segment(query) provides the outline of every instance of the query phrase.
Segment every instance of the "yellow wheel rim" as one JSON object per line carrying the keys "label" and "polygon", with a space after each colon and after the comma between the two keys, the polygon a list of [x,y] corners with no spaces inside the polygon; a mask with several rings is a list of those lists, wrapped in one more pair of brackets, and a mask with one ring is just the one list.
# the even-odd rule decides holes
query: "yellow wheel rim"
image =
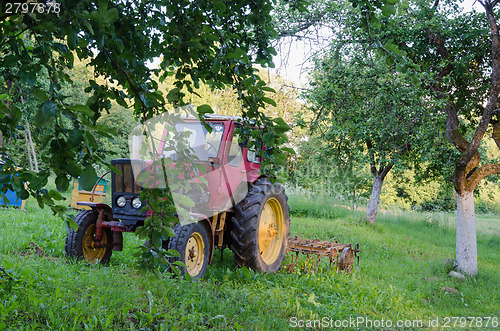
{"label": "yellow wheel rim", "polygon": [[194,232],[189,239],[186,246],[185,253],[185,261],[186,269],[190,276],[196,277],[199,274],[203,267],[204,255],[204,244],[202,235],[198,232]]}
{"label": "yellow wheel rim", "polygon": [[262,211],[259,223],[259,231],[258,235],[259,251],[264,262],[269,265],[273,264],[279,257],[283,243],[284,223],[284,217],[282,207],[279,201],[275,198],[270,198],[266,203]]}
{"label": "yellow wheel rim", "polygon": [[[95,224],[91,224],[87,229],[84,235],[83,242],[83,247],[82,247],[84,259],[89,263],[94,263],[100,261],[104,256],[106,252],[106,247],[102,247],[96,248],[94,245],[95,236],[96,228]],[[103,230],[103,234],[101,240],[101,244],[107,244],[107,237],[105,232]]]}

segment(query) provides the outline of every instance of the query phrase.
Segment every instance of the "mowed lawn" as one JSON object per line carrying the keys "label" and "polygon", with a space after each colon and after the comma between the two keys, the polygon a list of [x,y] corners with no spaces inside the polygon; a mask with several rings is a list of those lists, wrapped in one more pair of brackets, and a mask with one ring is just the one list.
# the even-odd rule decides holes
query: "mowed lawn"
{"label": "mowed lawn", "polygon": [[0,208],[0,264],[7,272],[0,271],[0,330],[115,330],[119,329],[154,330],[284,330],[302,326],[317,329],[416,329],[420,328],[474,330],[483,327],[498,329],[500,306],[500,235],[498,215],[478,216],[479,276],[461,281],[449,277],[443,263],[446,258],[453,258],[455,253],[454,214],[434,213],[380,213],[375,226],[361,222],[363,214],[332,203],[327,200],[315,201],[298,196],[291,196],[292,222],[290,234],[309,239],[336,240],[342,243],[359,243],[362,250],[359,271],[349,274],[328,271],[326,261],[314,272],[304,272],[300,265],[290,273],[284,268],[276,274],[257,274],[245,268],[239,268],[232,262],[232,253],[226,248],[223,257],[217,251],[204,279],[197,282],[190,282],[165,275],[159,278],[150,273],[145,274],[135,269],[134,246],[143,244],[132,234],[126,234],[124,252],[114,252],[110,265],[105,267],[72,262],[64,256],[65,224],[47,209],[40,210],[34,201],[28,201],[26,212],[11,208]]}

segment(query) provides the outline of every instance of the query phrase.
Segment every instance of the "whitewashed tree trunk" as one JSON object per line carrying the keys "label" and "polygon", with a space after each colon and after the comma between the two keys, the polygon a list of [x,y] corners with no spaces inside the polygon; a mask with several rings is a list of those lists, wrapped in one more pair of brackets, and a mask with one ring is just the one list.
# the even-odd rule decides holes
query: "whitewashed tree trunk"
{"label": "whitewashed tree trunk", "polygon": [[379,175],[378,176],[374,176],[374,183],[372,189],[370,198],[367,209],[367,219],[371,224],[375,224],[376,218],[378,211],[378,207],[380,199],[381,192],[383,184],[384,177],[383,177]]}
{"label": "whitewashed tree trunk", "polygon": [[474,199],[473,192],[464,192],[461,194],[457,194],[457,211],[456,234],[456,258],[458,265],[458,269],[464,273],[473,276],[477,274],[477,244],[476,237],[475,214]]}

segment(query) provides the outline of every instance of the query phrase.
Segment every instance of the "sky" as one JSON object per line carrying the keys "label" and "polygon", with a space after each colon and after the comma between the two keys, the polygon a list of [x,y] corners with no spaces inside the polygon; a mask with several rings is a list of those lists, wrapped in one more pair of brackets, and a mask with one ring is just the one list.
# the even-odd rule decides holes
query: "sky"
{"label": "sky", "polygon": [[[293,40],[289,39],[283,41],[276,49],[278,53],[273,59],[276,67],[272,71],[278,74],[298,87],[306,87],[308,82],[307,75],[308,70],[310,70],[312,66],[310,59],[313,54],[321,49],[323,46],[304,40]],[[479,11],[483,11],[481,5],[475,0],[466,0],[461,3],[466,11],[474,8]],[[324,35],[328,35],[328,31],[324,31]]]}

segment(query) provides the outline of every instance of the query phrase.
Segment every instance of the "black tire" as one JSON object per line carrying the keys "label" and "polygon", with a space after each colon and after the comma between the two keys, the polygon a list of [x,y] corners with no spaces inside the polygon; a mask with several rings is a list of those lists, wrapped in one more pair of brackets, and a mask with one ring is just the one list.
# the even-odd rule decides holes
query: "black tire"
{"label": "black tire", "polygon": [[[180,253],[180,257],[176,257],[170,258],[170,262],[181,261],[187,266],[187,268],[179,267],[182,275],[188,272],[191,277],[196,278],[202,278],[205,274],[209,262],[210,246],[209,234],[207,228],[200,222],[183,225],[185,226],[178,225],[174,227],[175,237],[171,238],[167,243],[167,249],[172,249],[177,251]],[[200,252],[202,252],[202,256],[199,256]]]}
{"label": "black tire", "polygon": [[[114,247],[109,247],[95,248],[93,245],[93,239],[95,235],[96,224],[98,216],[98,212],[93,210],[83,210],[76,216],[75,221],[78,226],[78,230],[76,231],[70,227],[67,234],[65,246],[65,250],[67,255],[78,260],[84,260],[89,263],[94,263],[99,262],[102,264],[108,264]],[[113,244],[113,234],[109,228],[105,228],[103,231],[101,243]]]}
{"label": "black tire", "polygon": [[[259,178],[253,184],[249,184],[248,194],[241,202],[236,205],[235,213],[232,219],[232,227],[230,235],[230,247],[234,254],[234,262],[240,266],[246,266],[260,272],[276,272],[281,268],[282,262],[285,256],[290,224],[288,199],[281,184],[277,183],[273,185],[268,178]],[[268,224],[265,219],[261,219],[265,207],[266,209],[265,215],[269,218],[269,210],[266,208],[272,208],[272,215],[273,219],[280,217],[278,214],[282,215],[282,222],[278,221],[281,225],[278,224],[276,229],[273,223]],[[265,232],[270,239],[262,240],[262,237]],[[270,227],[260,229],[262,225]],[[267,245],[269,247],[259,247]]]}

